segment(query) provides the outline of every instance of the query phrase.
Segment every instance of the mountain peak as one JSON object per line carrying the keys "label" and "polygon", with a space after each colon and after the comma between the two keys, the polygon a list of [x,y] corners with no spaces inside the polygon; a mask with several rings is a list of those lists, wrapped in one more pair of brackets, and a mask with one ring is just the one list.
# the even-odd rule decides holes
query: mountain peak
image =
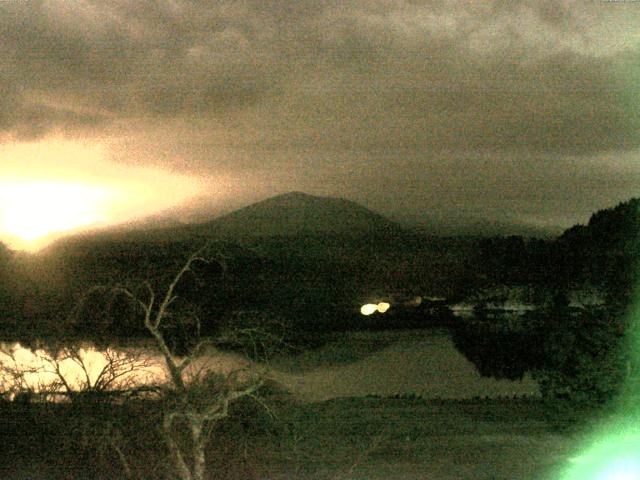
{"label": "mountain peak", "polygon": [[257,202],[253,205],[265,204],[292,203],[298,202],[303,203],[317,201],[321,200],[325,197],[316,196],[299,191],[286,192],[288,193],[279,194]]}
{"label": "mountain peak", "polygon": [[281,198],[314,198],[314,196],[300,191],[292,191],[290,192],[289,192],[278,195],[271,197],[272,199]]}
{"label": "mountain peak", "polygon": [[355,235],[386,231],[397,231],[399,227],[382,216],[352,201],[341,198],[315,196],[299,191],[294,191],[268,198],[235,211],[207,224],[216,234],[227,236],[290,236],[304,234],[346,234]]}

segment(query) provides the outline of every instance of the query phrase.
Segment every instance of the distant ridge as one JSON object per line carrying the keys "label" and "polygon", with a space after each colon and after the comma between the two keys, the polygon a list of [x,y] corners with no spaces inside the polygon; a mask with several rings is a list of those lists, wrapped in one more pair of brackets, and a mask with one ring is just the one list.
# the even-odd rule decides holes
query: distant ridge
{"label": "distant ridge", "polygon": [[395,223],[376,213],[352,201],[340,198],[315,196],[300,192],[290,192],[269,198],[239,209],[210,222],[193,227],[200,232],[206,232],[217,236],[228,237],[267,236],[289,236],[307,234],[354,234],[352,235],[399,231],[400,227]]}

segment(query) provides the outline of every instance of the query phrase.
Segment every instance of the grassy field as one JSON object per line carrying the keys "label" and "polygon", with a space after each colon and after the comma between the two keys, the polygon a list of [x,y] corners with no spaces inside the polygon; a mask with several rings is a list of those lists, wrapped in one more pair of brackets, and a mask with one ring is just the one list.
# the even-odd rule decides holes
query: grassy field
{"label": "grassy field", "polygon": [[[209,467],[212,479],[255,480],[318,480],[505,479],[554,479],[554,472],[567,461],[580,438],[578,433],[560,433],[548,419],[539,400],[434,401],[415,398],[370,398],[336,399],[324,402],[303,404],[281,400],[271,404],[272,417],[256,405],[238,409],[235,416],[218,426],[212,433],[209,445]],[[0,478],[9,480],[40,479],[107,479],[124,478],[115,453],[101,435],[113,435],[116,430],[105,431],[87,420],[66,407],[32,406],[26,410],[6,404],[0,410],[2,430],[2,455],[0,459]],[[165,448],[154,429],[152,417],[144,410],[150,406],[117,414],[122,429],[115,439],[130,460],[138,479],[173,478],[167,473]]]}
{"label": "grassy field", "polygon": [[579,434],[558,433],[557,426],[549,422],[539,400],[442,401],[396,398],[357,398],[353,399],[338,399],[291,409],[282,417],[291,425],[288,434],[282,436],[278,448],[263,447],[263,465],[269,465],[268,479],[339,479],[343,480],[388,479],[487,479],[553,479],[558,468],[566,462]]}

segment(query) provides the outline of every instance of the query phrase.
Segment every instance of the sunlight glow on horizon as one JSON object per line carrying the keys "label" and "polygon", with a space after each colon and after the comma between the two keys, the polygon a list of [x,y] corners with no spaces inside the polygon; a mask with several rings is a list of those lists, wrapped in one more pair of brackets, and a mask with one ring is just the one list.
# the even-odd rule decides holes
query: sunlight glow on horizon
{"label": "sunlight glow on horizon", "polygon": [[107,220],[107,202],[113,193],[103,187],[71,182],[47,180],[0,180],[0,231],[10,236],[19,238],[27,244],[32,244],[52,233],[66,231],[99,224]]}
{"label": "sunlight glow on horizon", "polygon": [[198,178],[175,174],[155,168],[117,164],[108,161],[108,155],[105,147],[54,139],[35,142],[0,146],[0,240],[13,248],[24,250],[36,251],[62,235],[72,234],[86,229],[120,224],[139,219],[183,204],[203,192],[203,182]]}

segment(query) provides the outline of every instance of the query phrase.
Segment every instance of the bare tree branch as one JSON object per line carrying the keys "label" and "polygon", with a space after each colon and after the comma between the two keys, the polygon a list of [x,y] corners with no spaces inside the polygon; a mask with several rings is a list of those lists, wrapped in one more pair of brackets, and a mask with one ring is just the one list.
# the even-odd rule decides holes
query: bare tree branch
{"label": "bare tree branch", "polygon": [[[164,292],[156,292],[149,281],[143,282],[146,292],[145,299],[138,296],[135,290],[119,285],[111,288],[96,286],[86,292],[71,313],[76,321],[91,295],[97,292],[108,292],[113,295],[123,294],[144,313],[144,326],[149,333],[166,366],[167,382],[161,385],[134,385],[134,376],[151,365],[150,360],[130,352],[121,352],[111,348],[104,349],[102,353],[105,364],[95,369],[86,350],[77,345],[66,346],[53,352],[38,351],[35,356],[38,361],[30,366],[20,365],[13,351],[0,351],[2,374],[8,376],[17,389],[29,389],[28,375],[48,374],[47,382],[39,380],[35,389],[43,396],[65,396],[73,401],[87,392],[100,395],[106,399],[119,398],[123,400],[145,394],[160,394],[164,399],[160,429],[169,452],[176,475],[182,480],[204,480],[206,465],[206,444],[211,425],[229,415],[229,406],[242,397],[255,397],[256,393],[264,384],[265,373],[258,371],[255,365],[243,363],[226,374],[218,373],[210,363],[196,364],[196,360],[202,359],[207,346],[225,343],[249,343],[255,357],[259,356],[258,349],[267,350],[262,343],[265,338],[282,341],[281,337],[271,334],[260,327],[245,327],[218,340],[200,339],[201,323],[199,317],[194,318],[198,342],[190,352],[181,359],[174,357],[165,336],[168,316],[179,318],[176,290],[179,284],[197,262],[210,263],[203,255],[206,245],[189,257],[173,277]],[[133,472],[122,450],[114,440],[111,446],[122,464],[125,475],[131,479]],[[190,435],[190,442],[178,442],[178,431]],[[76,373],[67,373],[67,364],[75,365]]]}
{"label": "bare tree branch", "polygon": [[205,263],[209,263],[208,260],[201,256],[201,254],[207,246],[206,245],[200,249],[189,257],[187,261],[173,279],[170,284],[160,305],[152,326],[157,329],[160,325],[165,316],[167,307],[175,300],[174,291],[176,287],[186,273],[191,270],[191,267],[194,262],[199,261]]}

